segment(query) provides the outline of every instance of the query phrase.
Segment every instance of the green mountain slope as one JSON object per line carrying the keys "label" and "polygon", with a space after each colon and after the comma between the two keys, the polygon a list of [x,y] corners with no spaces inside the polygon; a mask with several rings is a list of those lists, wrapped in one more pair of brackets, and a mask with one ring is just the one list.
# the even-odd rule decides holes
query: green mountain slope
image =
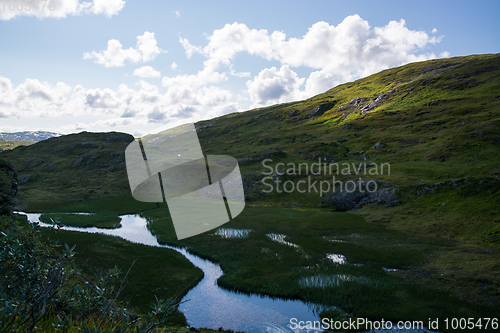
{"label": "green mountain slope", "polygon": [[[500,141],[500,55],[479,55],[421,62],[387,70],[351,83],[343,84],[305,101],[283,104],[224,116],[196,124],[200,141],[206,154],[227,154],[238,158],[245,177],[249,200],[263,200],[301,205],[316,206],[325,200],[317,194],[279,196],[275,193],[264,196],[261,191],[255,191],[255,181],[263,178],[269,169],[261,164],[267,158],[274,160],[265,164],[273,166],[278,162],[291,163],[317,163],[319,158],[328,163],[374,163],[378,165],[391,162],[390,173],[371,177],[398,186],[414,186],[472,177],[498,178],[500,162],[498,154]],[[129,195],[123,153],[126,146],[133,139],[130,135],[115,133],[84,133],[44,140],[32,146],[1,152],[2,156],[14,163],[19,174],[21,203],[93,198],[105,196]]]}
{"label": "green mountain slope", "polygon": [[[425,238],[445,245],[412,267],[391,274],[431,287],[449,291],[454,295],[471,302],[494,307],[500,303],[500,54],[461,57],[421,62],[387,70],[353,82],[340,85],[324,93],[306,100],[236,113],[197,123],[197,132],[205,154],[236,156],[242,172],[247,205],[293,207],[297,210],[352,211],[373,227]],[[124,150],[133,139],[130,135],[119,133],[83,133],[49,139],[29,146],[0,152],[0,157],[12,162],[19,175],[19,207],[30,210],[54,207],[61,210],[61,203],[71,202],[68,209],[78,210],[78,201],[123,196],[128,198],[120,209],[138,210],[132,206],[125,165]],[[331,183],[333,177],[345,185],[352,180],[354,192],[320,191],[320,182]],[[377,186],[375,193],[365,193],[368,182]],[[317,183],[316,189],[303,184],[300,192],[300,181]],[[105,207],[107,200],[96,201]]]}
{"label": "green mountain slope", "polygon": [[107,133],[84,133],[67,135],[48,139],[29,146],[24,146],[1,152],[1,156],[13,163],[18,174],[20,208],[27,207],[34,203],[44,204],[48,203],[72,201],[98,197],[129,196],[129,190],[124,158],[124,150],[133,139],[131,135],[113,132]]}
{"label": "green mountain slope", "polygon": [[[225,153],[242,158],[251,155],[263,155],[269,149],[284,151],[287,155],[286,161],[309,160],[315,156],[323,156],[330,160],[356,159],[349,152],[366,152],[369,162],[376,158],[395,164],[391,169],[390,182],[397,184],[412,184],[416,181],[431,182],[474,176],[488,177],[498,175],[499,160],[496,155],[500,142],[500,55],[486,55],[455,58],[416,63],[384,71],[360,80],[338,86],[322,94],[301,102],[285,104],[222,117],[199,123],[199,136],[207,153]],[[386,146],[382,149],[370,149],[378,142]]]}

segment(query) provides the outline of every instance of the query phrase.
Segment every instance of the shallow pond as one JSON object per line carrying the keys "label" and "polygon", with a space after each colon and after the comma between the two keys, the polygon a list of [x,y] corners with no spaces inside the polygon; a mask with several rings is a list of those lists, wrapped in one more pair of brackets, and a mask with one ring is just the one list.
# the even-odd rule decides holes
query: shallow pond
{"label": "shallow pond", "polygon": [[[121,220],[121,227],[117,229],[110,229],[67,227],[60,227],[64,230],[103,234],[120,237],[131,242],[172,249],[184,255],[187,259],[204,272],[204,277],[197,286],[190,290],[181,301],[190,300],[179,305],[179,310],[184,313],[190,326],[199,328],[203,327],[215,329],[221,328],[251,333],[270,332],[292,332],[296,333],[307,332],[319,332],[323,330],[313,329],[298,329],[289,323],[291,319],[295,318],[299,321],[318,321],[320,308],[297,300],[286,300],[264,296],[243,294],[225,290],[217,286],[217,279],[224,274],[220,266],[191,254],[185,249],[159,244],[155,236],[151,234],[147,227],[147,220],[137,215],[122,215]],[[340,283],[346,277],[335,276],[326,279],[322,277],[313,277],[300,281],[305,288],[320,284],[325,286]],[[224,237],[248,237],[249,230],[222,229],[214,234]],[[43,227],[52,227],[52,225],[40,222],[39,218],[41,214],[31,213],[19,213],[26,215],[31,222],[37,222]],[[285,235],[269,235],[272,240],[291,246],[297,245],[284,241]],[[432,331],[426,330],[404,330],[404,332],[418,333]],[[403,332],[403,330],[385,330],[382,332]]]}

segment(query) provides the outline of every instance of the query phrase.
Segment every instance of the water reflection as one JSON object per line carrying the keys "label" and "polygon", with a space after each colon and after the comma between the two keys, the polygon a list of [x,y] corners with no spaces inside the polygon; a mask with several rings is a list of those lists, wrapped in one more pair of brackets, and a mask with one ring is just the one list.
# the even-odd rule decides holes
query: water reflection
{"label": "water reflection", "polygon": [[[151,234],[147,228],[147,223],[145,219],[137,215],[123,215],[121,223],[122,227],[118,229],[110,229],[67,227],[60,227],[64,230],[107,234],[105,235],[117,236],[132,242],[172,249],[182,254],[196,266],[204,271],[204,279],[184,297],[181,301],[190,300],[179,306],[179,310],[184,313],[190,326],[216,329],[220,327],[237,331],[243,331],[251,333],[270,332],[315,332],[311,330],[291,330],[289,326],[291,317],[306,321],[319,320],[318,307],[310,306],[301,301],[293,300],[285,300],[256,295],[247,295],[225,290],[217,286],[217,279],[224,274],[220,266],[191,254],[185,248],[175,248],[170,246],[158,244],[156,237]],[[38,221],[41,214],[21,213],[26,215],[30,221],[37,222],[44,227],[53,227],[53,225]]]}
{"label": "water reflection", "polygon": [[299,247],[298,245],[285,241],[285,239],[286,235],[282,234],[281,234],[269,233],[271,234],[266,234],[270,239],[276,242],[289,246],[294,247],[298,249]]}
{"label": "water reflection", "polygon": [[213,234],[219,236],[220,236],[224,238],[248,238],[249,235],[252,230],[248,229],[240,229],[224,228],[220,228]]}
{"label": "water reflection", "polygon": [[338,254],[327,254],[326,257],[334,263],[339,264],[345,264],[346,262],[346,258],[344,255]]}
{"label": "water reflection", "polygon": [[313,276],[301,278],[298,282],[301,287],[313,288],[323,288],[336,287],[340,286],[343,282],[350,281],[354,281],[353,277],[349,275],[334,275],[330,276]]}
{"label": "water reflection", "polygon": [[[62,230],[96,233],[120,237],[131,242],[172,249],[182,254],[196,266],[203,270],[205,276],[198,285],[189,291],[182,301],[189,300],[179,306],[179,310],[183,312],[190,326],[216,329],[221,328],[252,333],[268,332],[273,333],[299,333],[320,332],[323,330],[309,329],[290,329],[290,319],[295,318],[300,321],[320,321],[318,314],[323,310],[320,305],[309,304],[296,300],[285,300],[256,295],[247,295],[225,290],[217,286],[217,280],[223,273],[220,266],[191,254],[184,248],[178,248],[158,244],[156,237],[151,234],[147,227],[147,220],[137,215],[122,215],[121,228],[115,229],[83,228],[62,226]],[[377,286],[377,281],[364,277],[338,274],[330,276],[312,276],[303,278],[298,281],[300,285],[307,288],[316,287],[326,288],[339,286],[350,281]],[[298,248],[296,244],[290,243],[284,240],[286,236],[281,234],[267,234],[271,239],[280,243]],[[55,226],[38,221],[41,214],[25,213],[18,213],[26,215],[31,222],[37,222],[44,227],[53,227]],[[429,330],[373,330],[369,332],[411,332],[415,333],[434,332]],[[339,258],[345,257],[341,255],[330,254]]]}

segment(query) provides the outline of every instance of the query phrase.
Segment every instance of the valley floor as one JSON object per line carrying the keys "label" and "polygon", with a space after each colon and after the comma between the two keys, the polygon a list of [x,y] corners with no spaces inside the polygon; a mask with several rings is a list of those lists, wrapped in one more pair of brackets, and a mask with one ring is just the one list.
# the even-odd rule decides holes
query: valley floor
{"label": "valley floor", "polygon": [[[439,219],[434,213],[420,211],[418,206],[401,205],[393,208],[370,207],[350,213],[331,212],[325,209],[291,208],[248,206],[240,216],[216,230],[180,241],[176,238],[166,205],[145,204],[141,207],[127,204],[131,198],[111,198],[104,200],[78,202],[44,207],[47,216],[55,217],[55,212],[85,211],[118,216],[131,213],[131,207],[149,222],[149,228],[161,243],[186,247],[192,253],[220,264],[226,274],[217,283],[224,288],[249,293],[256,293],[286,298],[299,299],[330,307],[335,306],[356,317],[381,318],[388,320],[427,320],[431,318],[475,318],[495,316],[498,304],[499,278],[499,244],[482,242],[474,238],[466,239],[438,236],[431,231]],[[132,258],[138,258],[137,265],[143,265],[130,278],[130,291],[125,290],[122,299],[140,310],[146,308],[154,296],[152,292],[161,290],[170,295],[182,295],[199,280],[195,269],[188,276],[189,265],[182,266],[186,273],[182,273],[178,264],[171,264],[169,269],[176,269],[181,279],[176,281],[176,275],[160,271],[152,275],[151,267],[159,267],[154,260],[161,260],[150,250],[138,250],[142,245],[130,245],[123,241],[104,236],[60,231],[46,231],[48,236],[77,246],[77,262],[90,271],[106,267],[116,262],[126,268]],[[60,223],[64,224],[64,215],[61,215]],[[156,274],[163,278],[155,279]]]}

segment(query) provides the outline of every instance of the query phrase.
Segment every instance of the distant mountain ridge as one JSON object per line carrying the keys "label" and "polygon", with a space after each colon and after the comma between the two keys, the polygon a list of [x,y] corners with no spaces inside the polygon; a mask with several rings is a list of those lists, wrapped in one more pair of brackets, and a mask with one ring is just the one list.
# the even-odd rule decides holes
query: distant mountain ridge
{"label": "distant mountain ridge", "polygon": [[0,141],[20,141],[37,142],[48,139],[54,137],[58,137],[62,135],[57,133],[52,132],[42,131],[23,131],[21,132],[16,132],[10,133],[4,132],[0,133]]}

